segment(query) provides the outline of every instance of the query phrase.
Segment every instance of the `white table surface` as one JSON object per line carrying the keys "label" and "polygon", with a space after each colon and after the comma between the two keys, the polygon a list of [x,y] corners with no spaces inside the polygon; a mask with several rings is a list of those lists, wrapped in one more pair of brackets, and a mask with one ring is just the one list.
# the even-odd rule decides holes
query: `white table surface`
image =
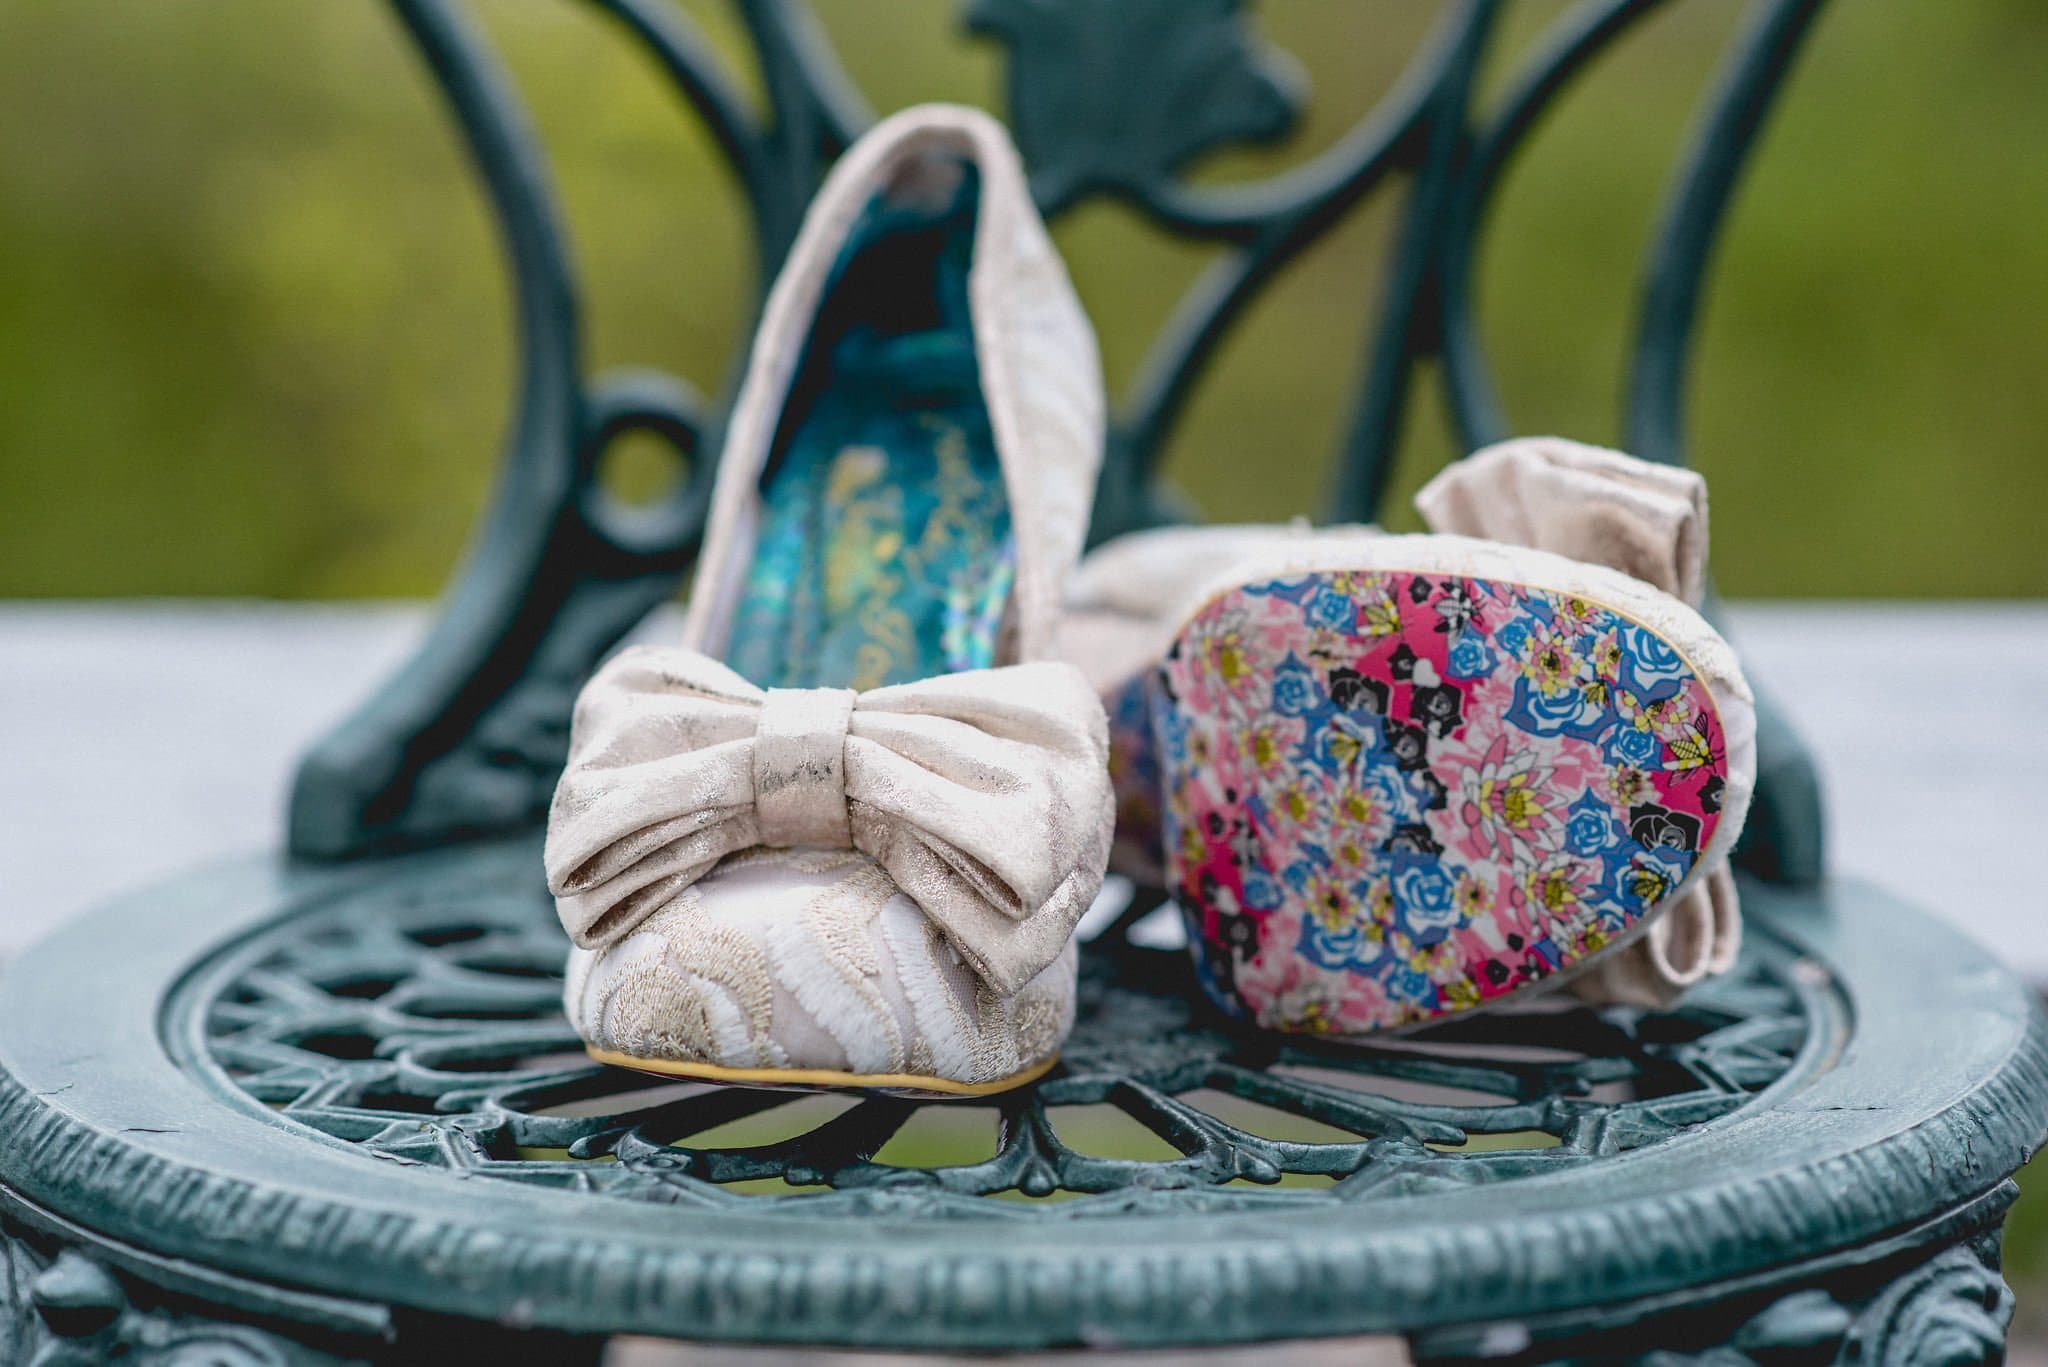
{"label": "white table surface", "polygon": [[[110,896],[225,855],[276,847],[281,838],[284,795],[295,754],[397,666],[428,620],[424,606],[152,602],[95,604],[0,603],[0,956],[11,953],[67,918]],[[2048,897],[2030,855],[2048,842],[2038,819],[2048,770],[2048,604],[1746,604],[1733,610],[1734,634],[1751,667],[1784,704],[1819,753],[1827,788],[1832,867],[1875,879],[1950,918],[2037,983],[2048,983]]]}

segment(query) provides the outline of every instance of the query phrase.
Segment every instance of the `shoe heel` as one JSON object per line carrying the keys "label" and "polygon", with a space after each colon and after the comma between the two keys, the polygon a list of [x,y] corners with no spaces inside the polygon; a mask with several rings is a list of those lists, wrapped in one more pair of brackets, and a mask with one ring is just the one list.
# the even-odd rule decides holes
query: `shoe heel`
{"label": "shoe heel", "polygon": [[1406,570],[1328,569],[1242,583],[1210,597],[1176,634],[1156,681],[1154,732],[1163,798],[1161,834],[1169,886],[1181,901],[1203,990],[1225,1011],[1278,1030],[1355,1035],[1435,1020],[1557,982],[1636,936],[1726,848],[1715,839],[1731,771],[1721,717],[1702,675],[1664,634],[1625,612],[1585,597],[1508,580]]}

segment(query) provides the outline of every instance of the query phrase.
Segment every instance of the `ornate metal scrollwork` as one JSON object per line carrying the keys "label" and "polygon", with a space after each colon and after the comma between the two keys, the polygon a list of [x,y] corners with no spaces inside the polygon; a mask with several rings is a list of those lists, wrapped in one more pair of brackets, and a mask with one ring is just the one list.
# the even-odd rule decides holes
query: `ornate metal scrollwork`
{"label": "ornate metal scrollwork", "polygon": [[1999,1232],[1994,1229],[1946,1248],[1873,1291],[1836,1293],[1821,1286],[1799,1290],[1774,1301],[1735,1328],[1726,1343],[1697,1352],[1656,1352],[1642,1359],[1646,1367],[1793,1367],[1853,1364],[1857,1367],[1979,1367],[2004,1360],[2006,1333],[2014,1308],[2013,1295],[1999,1271]]}
{"label": "ornate metal scrollwork", "polygon": [[[421,886],[401,909],[345,898],[248,939],[173,1005],[169,1030],[203,1041],[193,1065],[251,1112],[304,1133],[312,1130],[375,1158],[634,1201],[730,1208],[807,1222],[836,1213],[970,1219],[1083,1219],[1143,1210],[1188,1211],[1350,1202],[1547,1175],[1660,1141],[1731,1114],[1793,1067],[1826,994],[1792,970],[1793,958],[1759,934],[1743,970],[1668,1013],[1561,1006],[1538,1014],[1485,1015],[1372,1048],[1337,1048],[1235,1032],[1202,1012],[1185,954],[1097,942],[1086,959],[1080,1023],[1055,1076],[980,1108],[875,1097],[812,1111],[786,1093],[671,1085],[589,1064],[559,1011],[564,942],[545,897],[533,886],[477,886]],[[983,1126],[984,1146],[902,1161],[883,1151],[928,1112]],[[790,1118],[782,1137],[718,1138],[723,1127],[771,1112]],[[1088,1130],[1122,1133],[1123,1154],[1104,1154]],[[991,1202],[993,1195],[1084,1199]],[[762,1200],[762,1182],[790,1199]]]}
{"label": "ornate metal scrollwork", "polygon": [[155,1367],[338,1367],[341,1359],[255,1327],[216,1320],[197,1308],[178,1310],[132,1301],[124,1280],[85,1253],[34,1236],[10,1221],[0,1221],[0,1360],[25,1367],[91,1367],[113,1361]]}
{"label": "ornate metal scrollwork", "polygon": [[[1580,71],[1660,0],[1586,0],[1567,12],[1492,109],[1477,107],[1474,82],[1502,9],[1498,0],[1455,0],[1386,99],[1325,152],[1255,184],[1196,185],[1181,172],[1219,144],[1283,136],[1305,97],[1292,62],[1254,34],[1241,0],[969,0],[967,22],[1009,46],[1009,105],[1044,207],[1054,213],[1093,195],[1126,199],[1164,231],[1223,244],[1155,344],[1115,420],[1093,528],[1097,539],[1184,515],[1182,500],[1157,477],[1160,454],[1219,342],[1277,273],[1374,191],[1399,178],[1408,188],[1378,304],[1367,321],[1363,371],[1331,494],[1332,517],[1363,520],[1377,513],[1421,358],[1441,354],[1452,424],[1468,448],[1508,432],[1473,322],[1472,273],[1490,193],[1526,136]],[[499,223],[515,287],[521,352],[517,398],[497,492],[439,622],[412,662],[304,759],[293,792],[289,842],[294,853],[327,858],[423,845],[531,825],[543,813],[563,756],[572,696],[599,659],[682,579],[703,530],[711,461],[698,458],[664,505],[629,517],[601,491],[595,472],[605,445],[629,429],[651,431],[689,457],[718,449],[720,408],[677,378],[641,371],[592,379],[584,373],[576,282],[541,151],[516,96],[453,0],[391,0],[458,120]],[[718,144],[751,210],[760,280],[777,267],[822,168],[871,117],[798,0],[734,0],[762,75],[767,105],[755,109],[685,12],[660,0],[589,0],[654,61]],[[1740,168],[1819,0],[1763,0],[1736,45],[1672,191],[1649,257],[1623,428],[1642,455],[1680,461],[1682,380],[1706,264]],[[1809,882],[1820,874],[1819,801],[1811,767],[1792,732],[1767,715],[1751,865],[1768,876]]]}

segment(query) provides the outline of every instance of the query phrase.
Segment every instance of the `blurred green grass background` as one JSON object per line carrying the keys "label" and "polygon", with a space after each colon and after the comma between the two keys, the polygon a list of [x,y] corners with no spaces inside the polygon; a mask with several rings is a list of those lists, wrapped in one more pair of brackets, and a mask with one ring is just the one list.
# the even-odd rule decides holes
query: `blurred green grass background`
{"label": "blurred green grass background", "polygon": [[[265,595],[298,598],[428,594],[443,584],[483,499],[511,384],[506,291],[488,219],[430,86],[383,5],[174,0],[99,6],[0,2],[0,514],[0,596]],[[2038,531],[2048,387],[2038,380],[2048,299],[2048,102],[2040,99],[2048,8],[2028,0],[1909,4],[1838,0],[1822,17],[1743,190],[1718,267],[1694,380],[1693,450],[1714,484],[1715,558],[1732,595],[2010,596],[2048,594],[2048,541]],[[1516,426],[1611,441],[1635,273],[1664,175],[1740,8],[1727,0],[1681,0],[1635,30],[1540,131],[1493,221],[1481,293],[1487,335]],[[481,0],[475,8],[507,56],[551,142],[587,295],[590,361],[664,365],[714,390],[744,325],[753,285],[741,204],[709,145],[642,61],[584,8],[557,0]],[[1272,519],[1316,510],[1355,375],[1392,205],[1371,205],[1284,276],[1226,346],[1168,459],[1210,515]],[[1255,22],[1304,66],[1314,103],[1294,144],[1217,156],[1200,174],[1228,179],[1269,172],[1327,145],[1387,88],[1437,9],[1403,0],[1266,0]],[[999,50],[959,36],[951,0],[826,0],[818,8],[856,81],[883,110],[928,97],[999,103]],[[1207,250],[1158,240],[1122,209],[1089,206],[1057,233],[1101,330],[1112,381],[1121,384]],[[1433,393],[1417,406],[1402,456],[1403,495],[1449,452]],[[1517,0],[1497,55],[1510,56],[1564,8],[1551,0]],[[741,67],[742,42],[724,7],[686,5]]]}

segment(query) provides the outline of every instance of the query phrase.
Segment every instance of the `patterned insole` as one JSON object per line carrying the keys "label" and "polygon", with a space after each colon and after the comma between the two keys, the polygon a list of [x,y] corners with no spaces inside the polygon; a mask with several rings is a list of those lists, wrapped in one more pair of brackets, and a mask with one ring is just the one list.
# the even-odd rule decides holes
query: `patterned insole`
{"label": "patterned insole", "polygon": [[1009,508],[988,419],[976,393],[927,405],[904,402],[880,381],[839,386],[820,401],[768,482],[754,560],[734,623],[728,663],[762,687],[873,687],[994,664],[997,633],[1014,574]]}
{"label": "patterned insole", "polygon": [[1692,871],[1717,827],[1728,762],[1719,717],[1701,676],[1669,641],[1606,605],[1513,583],[1401,572],[1325,572],[1246,585],[1207,603],[1178,636],[1161,675],[1156,737],[1165,774],[1165,849],[1207,990],[1223,1008],[1275,1029],[1348,1034],[1413,1024],[1483,1005],[1581,965],[1636,931]]}
{"label": "patterned insole", "polygon": [[872,687],[994,665],[998,632],[1014,576],[1011,513],[980,380],[968,288],[977,202],[973,170],[968,167],[950,203],[935,209],[896,205],[879,195],[851,234],[834,269],[787,403],[796,423],[767,472],[756,551],[733,627],[727,663],[763,687]]}

